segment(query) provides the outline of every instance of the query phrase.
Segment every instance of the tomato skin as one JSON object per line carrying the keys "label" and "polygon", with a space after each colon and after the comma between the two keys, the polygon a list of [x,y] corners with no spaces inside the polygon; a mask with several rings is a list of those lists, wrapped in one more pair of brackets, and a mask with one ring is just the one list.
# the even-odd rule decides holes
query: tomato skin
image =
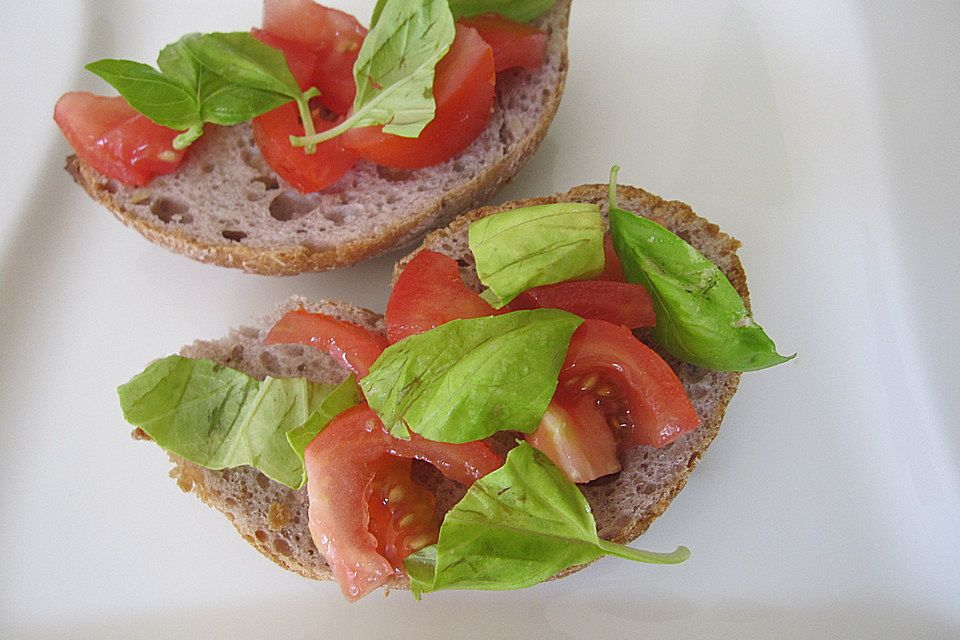
{"label": "tomato skin", "polygon": [[311,346],[328,353],[361,378],[366,376],[373,364],[389,343],[384,337],[352,323],[319,313],[312,313],[301,309],[288,312],[278,321],[270,331],[264,341],[265,345],[289,343]]}
{"label": "tomato skin", "polygon": [[[351,108],[356,93],[352,69],[367,31],[352,15],[338,10],[322,6],[310,0],[265,0],[263,12],[263,31],[287,43],[307,48],[315,54],[315,60],[308,85],[317,87],[321,92],[321,103],[336,114],[343,115]],[[286,52],[290,47],[277,46]]]}
{"label": "tomato skin", "polygon": [[423,130],[418,138],[408,138],[382,133],[382,127],[365,127],[351,129],[344,134],[347,147],[353,149],[363,158],[384,166],[402,169],[417,169],[445,162],[471,144],[486,127],[493,109],[496,75],[492,49],[474,29],[457,25],[456,37],[449,51],[436,67],[434,94],[437,107],[435,117]]}
{"label": "tomato skin", "polygon": [[605,281],[625,282],[625,278],[621,263],[618,256],[615,251],[611,235],[607,232],[604,236],[604,246],[605,262],[604,271],[595,279]]}
{"label": "tomato skin", "polygon": [[422,250],[407,264],[394,286],[388,301],[385,316],[389,341],[394,343],[410,335],[418,334],[455,319],[473,318],[493,315],[498,313],[474,291],[465,286],[461,278],[458,263],[448,256],[429,250]]}
{"label": "tomato skin", "polygon": [[620,387],[629,408],[632,425],[626,435],[625,446],[646,445],[661,448],[699,425],[699,417],[686,395],[684,387],[673,370],[658,354],[634,337],[628,329],[605,321],[591,319],[585,321],[574,334],[569,346],[567,356],[560,372],[560,384],[564,385],[574,377],[597,371],[610,375],[621,381]]}
{"label": "tomato skin", "polygon": [[[355,153],[346,149],[340,137],[320,143],[314,154],[306,154],[304,149],[292,146],[289,140],[289,135],[304,135],[297,105],[291,102],[258,117],[253,120],[253,130],[256,143],[268,164],[285,180],[301,193],[315,192],[332,185],[353,167],[359,157]],[[314,121],[317,131],[324,131],[336,125],[342,118],[337,121],[329,121],[314,117]]]}
{"label": "tomato skin", "polygon": [[458,23],[476,30],[479,34],[492,48],[497,73],[513,67],[521,67],[533,69],[539,68],[543,63],[546,51],[547,34],[543,31],[530,26],[514,22],[495,14],[485,14],[472,17],[461,18]]}
{"label": "tomato skin", "polygon": [[308,480],[309,526],[313,540],[324,555],[346,598],[354,601],[390,580],[394,573],[392,562],[378,552],[378,539],[369,531],[370,515],[368,490],[378,471],[378,463],[385,455],[426,460],[452,479],[468,484],[499,467],[503,460],[484,443],[479,442],[457,445],[427,441],[415,435],[406,441],[394,438],[385,431],[381,422],[367,405],[358,405],[336,416],[305,449],[305,466]]}
{"label": "tomato skin", "polygon": [[58,99],[53,118],[78,156],[102,174],[131,186],[146,186],[156,177],[177,170],[186,151],[173,149],[172,142],[179,132],[156,124],[135,110],[121,96],[105,97],[85,92],[69,92]]}
{"label": "tomato skin", "polygon": [[558,392],[554,397],[537,429],[525,438],[530,444],[544,453],[575,483],[584,483],[621,470],[616,441],[605,417],[592,396]]}
{"label": "tomato skin", "polygon": [[536,287],[520,294],[509,305],[510,310],[549,308],[562,309],[586,319],[604,320],[630,328],[653,327],[656,321],[652,300],[648,291],[642,285],[620,282],[586,280],[584,281],[569,281]]}

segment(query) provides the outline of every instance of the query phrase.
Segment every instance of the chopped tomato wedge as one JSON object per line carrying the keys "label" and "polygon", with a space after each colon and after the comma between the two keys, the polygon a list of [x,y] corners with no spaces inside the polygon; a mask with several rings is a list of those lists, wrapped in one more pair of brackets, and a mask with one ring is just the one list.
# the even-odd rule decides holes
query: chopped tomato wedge
{"label": "chopped tomato wedge", "polygon": [[492,48],[496,71],[499,72],[513,67],[540,68],[545,58],[547,34],[543,31],[530,26],[514,22],[495,14],[486,14],[472,17],[461,18],[458,23],[476,30],[479,34]]}
{"label": "chopped tomato wedge", "polygon": [[575,483],[584,483],[621,470],[617,449],[617,443],[610,427],[595,398],[590,395],[558,392],[552,400],[536,431],[525,437],[529,443],[544,453]]}
{"label": "chopped tomato wedge", "polygon": [[[301,87],[316,86],[321,92],[320,100],[324,106],[336,114],[343,115],[351,108],[355,94],[353,67],[367,31],[352,15],[338,10],[322,6],[310,0],[264,0],[262,31],[276,38],[267,43],[284,51],[288,56],[288,63],[292,68],[291,56],[305,65],[302,47],[314,54],[315,59],[307,82]],[[303,78],[295,72],[295,76],[300,82]]]}
{"label": "chopped tomato wedge", "polygon": [[496,74],[492,49],[474,29],[458,25],[455,39],[449,51],[437,65],[433,90],[436,103],[436,116],[423,130],[418,138],[408,138],[382,133],[382,127],[365,127],[351,129],[344,134],[347,146],[353,149],[363,158],[384,166],[403,169],[418,169],[446,161],[467,147],[485,128],[492,112],[494,99]]}
{"label": "chopped tomato wedge", "polygon": [[555,308],[564,310],[586,319],[601,319],[630,328],[653,327],[656,321],[652,300],[646,288],[641,285],[619,282],[591,280],[593,281],[569,281],[537,287],[523,292],[510,303],[509,310],[516,310],[546,308]]}
{"label": "chopped tomato wedge", "polygon": [[[626,402],[626,416],[611,415],[610,419],[623,418],[626,429],[622,442],[626,446],[640,444],[661,448],[699,425],[699,418],[675,372],[658,354],[638,340],[628,329],[605,321],[591,319],[585,321],[573,335],[560,376],[560,384],[568,388],[579,386],[583,391],[594,392],[609,403],[617,395]],[[597,385],[592,373],[606,378],[604,385]]]}
{"label": "chopped tomato wedge", "polygon": [[131,186],[146,186],[157,176],[173,172],[181,163],[186,151],[173,149],[172,142],[179,132],[157,124],[137,112],[121,96],[105,97],[83,92],[69,92],[58,99],[53,118],[78,156],[102,174]]}
{"label": "chopped tomato wedge", "polygon": [[314,85],[314,69],[317,63],[317,53],[307,45],[279,37],[259,28],[252,28],[251,35],[265,44],[281,51],[286,59],[287,65],[301,89],[305,91]]}
{"label": "chopped tomato wedge", "polygon": [[[314,542],[324,555],[345,596],[352,602],[385,583],[394,575],[394,564],[378,551],[380,543],[368,528],[371,521],[370,502],[379,470],[381,485],[387,473],[397,473],[396,469],[384,472],[379,464],[386,455],[428,461],[449,478],[467,485],[502,465],[502,459],[484,443],[451,444],[428,441],[412,433],[409,441],[393,438],[384,430],[381,422],[367,405],[359,405],[340,414],[306,447],[305,454],[309,501],[309,527]],[[414,547],[424,540],[410,539],[404,543]]]}
{"label": "chopped tomato wedge", "polygon": [[370,484],[368,501],[369,515],[369,531],[377,539],[377,552],[389,561],[395,572],[403,572],[403,560],[412,553],[437,541],[439,533],[439,524],[436,518],[436,497],[427,489],[411,479],[411,460],[386,455],[374,464],[376,468]]}
{"label": "chopped tomato wedge", "polygon": [[605,263],[604,270],[596,280],[621,282],[625,281],[624,273],[619,258],[614,249],[612,238],[608,232],[604,237],[604,245]]}
{"label": "chopped tomato wedge", "polygon": [[474,291],[468,288],[462,281],[458,263],[448,256],[429,250],[422,250],[405,267],[394,285],[386,309],[387,334],[390,342],[394,343],[408,336],[423,332],[455,319],[473,318],[493,315],[497,312]]}
{"label": "chopped tomato wedge", "polygon": [[[254,119],[253,128],[256,143],[268,164],[285,180],[302,193],[315,192],[332,185],[353,167],[359,156],[345,148],[341,136],[321,143],[312,154],[305,153],[304,149],[292,146],[289,139],[290,135],[305,135],[297,105],[291,102]],[[317,131],[324,131],[336,125],[340,121],[330,121],[320,118],[315,112],[314,123]]]}
{"label": "chopped tomato wedge", "polygon": [[366,376],[374,362],[388,345],[387,340],[382,336],[358,325],[322,314],[308,312],[301,309],[286,313],[272,328],[264,341],[265,345],[290,343],[308,345],[327,352],[342,364],[362,378]]}

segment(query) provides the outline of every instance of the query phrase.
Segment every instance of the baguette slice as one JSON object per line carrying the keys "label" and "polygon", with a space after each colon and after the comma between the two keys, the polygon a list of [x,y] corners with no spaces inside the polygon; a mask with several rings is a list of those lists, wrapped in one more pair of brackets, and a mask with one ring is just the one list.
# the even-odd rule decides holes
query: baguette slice
{"label": "baguette slice", "polygon": [[421,237],[425,232],[448,223],[455,215],[480,204],[510,180],[537,148],[557,110],[564,87],[567,68],[567,27],[571,0],[560,0],[534,23],[549,34],[544,64],[537,70],[515,69],[498,74],[494,110],[487,128],[466,150],[442,164],[415,171],[392,170],[361,161],[335,184],[319,193],[302,195],[273,172],[254,143],[249,123],[228,128],[209,126],[176,173],[158,177],[146,188],[129,187],[107,178],[75,156],[68,157],[66,168],[88,194],[149,240],[196,260],[268,275],[288,275],[333,269],[373,257]]}
{"label": "baguette slice", "polygon": [[[581,487],[592,507],[601,537],[624,544],[639,536],[665,510],[716,435],[727,404],[737,388],[739,374],[704,370],[666,357],[679,376],[703,423],[662,450],[639,446],[626,455],[621,473]],[[175,457],[172,475],[184,491],[193,491],[206,503],[224,513],[242,535],[262,553],[284,567],[310,578],[327,579],[332,575],[309,535],[306,490],[295,491],[273,482],[249,466],[214,472]],[[258,377],[305,376],[319,382],[339,382],[347,373],[328,354],[297,345],[262,346],[262,338],[282,313],[300,306],[345,319],[382,333],[385,328],[382,316],[338,302],[308,303],[301,298],[291,298],[257,326],[235,330],[222,340],[197,342],[181,351],[187,357],[208,358]],[[620,186],[619,199],[622,208],[659,221],[691,243],[720,267],[750,307],[744,273],[735,252],[740,243],[697,215],[684,203],[664,201],[640,189]],[[465,282],[480,290],[466,235],[470,221],[505,209],[562,201],[594,202],[606,207],[606,185],[586,185],[557,196],[518,201],[471,211],[426,238],[421,248],[442,252],[459,261]],[[415,467],[418,479],[438,494],[438,513],[444,513],[461,498],[465,490],[425,465]],[[498,434],[492,443],[503,451],[512,442],[513,434]],[[396,277],[415,253],[400,261],[395,270]],[[406,588],[406,581],[397,579],[389,586]]]}

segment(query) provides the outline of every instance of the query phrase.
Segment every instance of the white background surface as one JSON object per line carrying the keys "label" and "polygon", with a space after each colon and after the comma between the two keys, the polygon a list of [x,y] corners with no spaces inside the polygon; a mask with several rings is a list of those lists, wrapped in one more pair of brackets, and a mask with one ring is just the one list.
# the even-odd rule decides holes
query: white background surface
{"label": "white background surface", "polygon": [[[689,545],[694,557],[678,567],[651,567],[605,560],[566,580],[515,593],[440,593],[417,604],[403,591],[347,605],[333,584],[315,584],[274,567],[240,539],[224,518],[177,490],[159,449],[130,440],[113,389],[152,359],[256,317],[292,293],[348,299],[382,311],[394,255],[339,272],[273,280],[195,263],[151,245],[88,200],[61,169],[68,148],[50,120],[55,99],[68,89],[108,90],[81,65],[107,55],[152,61],[161,46],[188,31],[244,29],[258,20],[257,0],[61,2],[27,2],[10,15],[3,44],[5,146],[0,224],[0,637],[288,637],[493,638],[497,637],[950,638],[960,637],[960,367],[957,204],[960,200],[960,4],[945,2],[575,1],[570,37],[571,65],[564,102],[542,149],[497,200],[539,195],[605,179],[611,163],[622,163],[621,181],[689,204],[740,240],[757,318],[795,362],[744,377],[719,437],[681,495],[640,541],[647,549]],[[373,1],[344,1],[342,6],[367,17]]]}

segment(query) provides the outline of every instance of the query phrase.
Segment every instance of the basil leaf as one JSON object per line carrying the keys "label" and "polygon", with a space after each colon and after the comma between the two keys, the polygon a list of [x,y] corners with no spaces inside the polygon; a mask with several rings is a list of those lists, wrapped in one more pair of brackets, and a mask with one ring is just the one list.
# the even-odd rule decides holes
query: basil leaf
{"label": "basil leaf", "polygon": [[621,260],[627,280],[644,285],[651,294],[658,324],[651,330],[651,337],[678,359],[705,368],[718,371],[750,371],[777,365],[796,357],[779,355],[773,342],[752,318],[739,294],[719,268],[678,236],[656,223],[618,208],[616,198],[616,168],[611,172],[610,195],[610,226],[616,252]]}
{"label": "basil leaf", "polygon": [[556,309],[540,309],[487,317],[452,321],[426,332],[409,337],[387,348],[377,360],[361,383],[367,401],[393,435],[406,438],[411,430],[430,440],[457,443],[479,440],[501,430],[514,430],[530,433],[535,430],[553,395],[571,336],[583,320],[573,315]]}
{"label": "basil leaf", "polygon": [[311,416],[300,426],[291,430],[286,433],[287,440],[300,460],[302,471],[301,482],[296,488],[302,487],[306,483],[307,479],[304,463],[304,453],[306,448],[310,443],[329,423],[333,418],[347,409],[360,403],[362,399],[355,375],[352,374],[326,396]]}
{"label": "basil leaf", "polygon": [[454,21],[446,0],[393,0],[382,6],[382,12],[364,40],[354,67],[357,90],[352,114],[338,126],[312,136],[294,137],[290,141],[296,146],[314,144],[333,138],[352,128],[382,125],[385,133],[406,137],[416,138],[427,124],[433,120],[436,107],[433,90],[436,63],[448,52],[456,33]]}
{"label": "basil leaf", "polygon": [[[449,0],[449,6],[455,19],[489,13],[496,13],[515,22],[528,22],[545,13],[554,5],[556,0]],[[371,29],[376,25],[385,5],[390,0],[378,0],[372,15],[370,25]]]}
{"label": "basil leaf", "polygon": [[125,420],[149,434],[160,447],[204,467],[215,469],[245,465],[253,466],[275,481],[297,489],[302,484],[303,464],[287,439],[287,432],[305,423],[321,405],[333,387],[292,378],[258,380],[208,360],[195,360],[173,355],[153,363],[127,383],[117,389]]}
{"label": "basil leaf", "polygon": [[528,22],[548,11],[555,4],[555,0],[449,0],[449,6],[455,17],[472,16],[488,13],[495,13],[515,22]]}
{"label": "basil leaf", "polygon": [[291,101],[290,96],[237,84],[204,65],[191,52],[190,39],[194,40],[193,47],[199,46],[195,41],[198,36],[194,34],[164,48],[158,58],[158,66],[164,74],[186,86],[196,87],[199,121],[228,126],[232,126],[249,120],[251,112],[263,113]]}
{"label": "basil leaf", "polygon": [[437,543],[412,554],[404,561],[414,596],[445,589],[473,589],[504,590],[525,588],[544,581],[569,567],[590,562],[606,554],[646,563],[680,563],[690,556],[685,546],[667,554],[643,551],[599,539],[589,504],[576,486],[542,453],[522,440],[508,455],[503,467],[478,480],[444,518]]}
{"label": "basil leaf", "polygon": [[370,22],[370,27],[371,31],[379,21],[379,20],[384,8],[389,1],[390,0],[377,0],[376,4],[373,11]]}
{"label": "basil leaf", "polygon": [[177,82],[146,64],[125,60],[105,59],[86,65],[86,69],[101,77],[115,88],[133,108],[145,115],[157,124],[178,130],[187,129],[195,125],[198,120],[198,107],[196,95]]}
{"label": "basil leaf", "polygon": [[259,41],[247,32],[189,34],[181,39],[183,45],[201,66],[220,76],[229,83],[297,99],[301,93],[296,80],[288,68],[282,52]]}
{"label": "basil leaf", "polygon": [[177,130],[187,130],[174,140],[174,148],[183,149],[202,135],[204,123],[211,123],[229,126],[245,122],[291,101],[296,101],[308,135],[316,131],[309,115],[309,99],[318,93],[315,89],[301,93],[282,53],[260,42],[245,32],[231,33],[190,34],[163,49],[158,56],[159,71],[145,64],[123,60],[100,60],[85,67],[113,85],[132,107],[156,123]]}
{"label": "basil leaf", "polygon": [[560,282],[566,280],[596,276],[604,270],[603,238],[604,228],[598,205],[586,203],[557,203],[509,210],[476,220],[469,226],[469,246],[475,257],[477,272],[481,282],[490,289],[483,294],[484,299],[496,308],[501,308],[522,292],[532,287]]}

